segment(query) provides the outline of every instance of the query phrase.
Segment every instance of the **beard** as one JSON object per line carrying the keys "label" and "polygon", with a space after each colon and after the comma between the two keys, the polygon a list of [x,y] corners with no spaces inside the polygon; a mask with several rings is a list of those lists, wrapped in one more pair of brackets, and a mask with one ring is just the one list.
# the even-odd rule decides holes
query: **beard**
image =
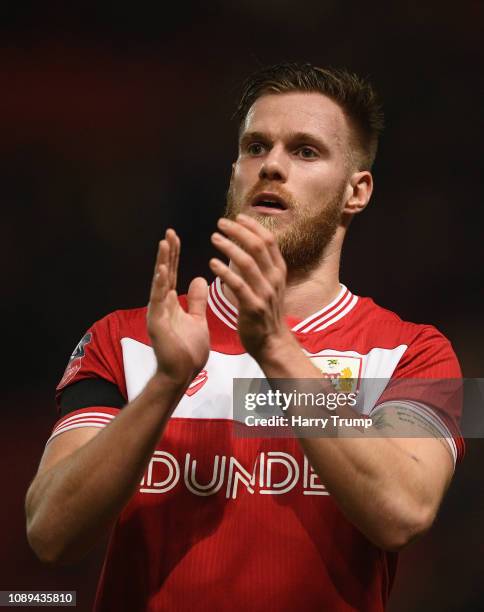
{"label": "beard", "polygon": [[[270,191],[277,193],[287,204],[293,215],[294,219],[289,227],[285,229],[280,229],[278,216],[258,215],[253,216],[261,225],[276,235],[278,245],[290,274],[308,273],[318,265],[323,258],[326,249],[332,240],[341,221],[342,214],[341,209],[345,189],[342,185],[335,195],[322,204],[320,210],[313,214],[303,210],[291,195],[279,188],[275,191],[273,186],[258,184],[247,194],[245,201],[250,202],[256,194],[270,187]],[[235,197],[232,180],[227,195],[226,207],[224,216],[232,220],[243,211],[244,203]]]}

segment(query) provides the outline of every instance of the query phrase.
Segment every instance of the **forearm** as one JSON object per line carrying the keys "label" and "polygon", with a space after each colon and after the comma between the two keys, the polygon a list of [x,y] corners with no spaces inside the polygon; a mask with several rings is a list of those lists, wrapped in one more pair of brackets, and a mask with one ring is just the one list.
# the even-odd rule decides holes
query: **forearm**
{"label": "forearm", "polygon": [[139,396],[122,410],[110,425],[70,455],[37,475],[30,487],[26,497],[27,528],[29,540],[39,557],[48,562],[67,562],[80,557],[90,548],[117,516],[135,491],[172,411],[184,392],[184,388],[154,376]]}
{"label": "forearm", "polygon": [[314,469],[347,518],[376,545],[387,550],[399,550],[431,526],[437,508],[434,498],[427,489],[422,473],[424,466],[414,457],[410,456],[390,439],[373,437],[368,439],[359,438],[355,437],[347,438],[299,438],[300,445]]}
{"label": "forearm", "polygon": [[[430,525],[437,509],[440,497],[430,485],[426,472],[427,467],[418,457],[408,451],[382,432],[369,429],[362,431],[345,427],[341,438],[337,429],[328,426],[320,437],[309,437],[307,428],[294,428],[302,448],[319,477],[347,517],[375,544],[386,549],[400,548]],[[258,359],[261,366],[268,379],[320,379],[320,373],[303,353],[295,340],[286,338],[284,342],[274,346]],[[338,408],[334,411],[324,411],[331,425],[331,416],[355,417],[359,415],[347,408]],[[304,410],[293,404],[286,413],[290,418]],[[335,391],[332,387],[328,389],[328,382],[321,380],[322,392]]]}

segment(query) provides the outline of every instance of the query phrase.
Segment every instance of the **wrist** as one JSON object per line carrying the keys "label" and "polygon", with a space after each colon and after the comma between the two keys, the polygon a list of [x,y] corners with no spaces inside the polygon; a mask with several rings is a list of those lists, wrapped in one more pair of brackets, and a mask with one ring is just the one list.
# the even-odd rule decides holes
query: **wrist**
{"label": "wrist", "polygon": [[267,369],[285,370],[289,364],[294,362],[294,359],[302,354],[300,347],[290,330],[288,329],[280,334],[270,336],[264,344],[260,351],[254,357],[264,371]]}
{"label": "wrist", "polygon": [[181,397],[190,383],[189,379],[178,380],[162,371],[158,370],[156,372],[148,382],[145,389],[147,393],[155,399],[168,396],[175,397]]}

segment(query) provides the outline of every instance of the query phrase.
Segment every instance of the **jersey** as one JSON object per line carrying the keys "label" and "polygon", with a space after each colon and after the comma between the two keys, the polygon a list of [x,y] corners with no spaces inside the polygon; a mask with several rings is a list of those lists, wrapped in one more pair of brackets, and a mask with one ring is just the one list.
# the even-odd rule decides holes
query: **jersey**
{"label": "jersey", "polygon": [[[244,351],[237,332],[237,309],[225,298],[219,278],[210,285],[207,312],[211,348],[207,363],[187,389],[168,422],[137,490],[118,518],[112,532],[98,588],[95,607],[97,611],[120,610],[238,610],[290,612],[296,609],[344,611],[380,611],[385,608],[396,567],[396,555],[377,548],[344,516],[303,453],[296,437],[235,436],[232,397],[233,378],[264,378],[258,363]],[[379,379],[382,386],[367,397],[361,410],[370,416],[390,401],[402,401],[439,429],[456,461],[463,455],[463,444],[457,428],[460,406],[442,393],[428,403],[417,397],[393,397],[386,383],[390,380],[428,378],[460,378],[460,368],[450,344],[434,327],[404,322],[397,315],[376,305],[371,299],[358,297],[342,286],[336,299],[304,320],[286,319],[304,352],[324,374],[334,378],[351,376],[352,380]],[[146,329],[146,308],[116,311],[93,325],[75,349],[56,394],[62,412],[50,438],[77,427],[107,427],[126,403],[137,397],[156,369],[156,361]],[[181,305],[186,308],[186,296],[180,296]]]}

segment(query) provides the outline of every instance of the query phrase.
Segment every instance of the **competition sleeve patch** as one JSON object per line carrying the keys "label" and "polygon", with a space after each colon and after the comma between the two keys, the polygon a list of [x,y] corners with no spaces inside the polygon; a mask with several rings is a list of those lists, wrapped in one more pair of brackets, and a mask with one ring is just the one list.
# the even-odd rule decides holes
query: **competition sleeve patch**
{"label": "competition sleeve patch", "polygon": [[85,346],[91,342],[92,338],[92,334],[88,331],[82,338],[74,350],[70,357],[63,376],[58,386],[58,389],[64,388],[74,377],[81,367],[83,357],[85,356]]}
{"label": "competition sleeve patch", "polygon": [[126,404],[126,400],[116,385],[102,378],[87,378],[74,383],[63,389],[60,395],[59,406],[61,414],[66,414],[79,409],[95,406],[102,406],[120,409]]}
{"label": "competition sleeve patch", "polygon": [[[127,402],[120,400],[119,395],[126,397],[126,387],[124,377],[123,360],[119,336],[119,323],[116,313],[113,313],[94,323],[85,333],[70,356],[67,366],[60,382],[56,388],[56,401],[58,412],[62,409],[59,404],[67,389],[84,380],[100,380],[105,381],[117,388],[118,392],[114,395],[103,382],[103,388],[86,387],[88,394],[94,388],[95,398],[87,396],[87,400],[82,392],[80,398],[84,405],[103,405],[121,407]],[[99,402],[95,399],[98,393],[102,393],[101,398],[108,397],[107,403]],[[69,392],[65,397],[70,398],[78,395],[83,387],[78,387],[73,396]],[[73,404],[67,407],[70,411],[81,407]]]}

